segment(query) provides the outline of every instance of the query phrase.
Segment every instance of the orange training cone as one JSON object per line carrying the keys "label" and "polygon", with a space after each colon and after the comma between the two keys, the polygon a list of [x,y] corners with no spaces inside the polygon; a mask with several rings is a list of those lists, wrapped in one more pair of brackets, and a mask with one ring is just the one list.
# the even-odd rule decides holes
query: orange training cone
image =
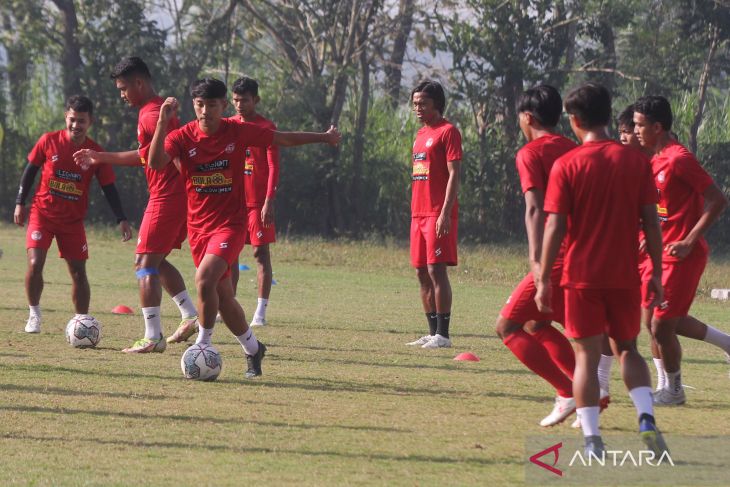
{"label": "orange training cone", "polygon": [[112,313],[117,314],[133,314],[134,312],[131,308],[125,305],[118,305],[111,310]]}
{"label": "orange training cone", "polygon": [[454,359],[454,360],[459,361],[469,361],[476,362],[480,361],[480,360],[477,356],[470,352],[464,352],[462,353],[457,355]]}

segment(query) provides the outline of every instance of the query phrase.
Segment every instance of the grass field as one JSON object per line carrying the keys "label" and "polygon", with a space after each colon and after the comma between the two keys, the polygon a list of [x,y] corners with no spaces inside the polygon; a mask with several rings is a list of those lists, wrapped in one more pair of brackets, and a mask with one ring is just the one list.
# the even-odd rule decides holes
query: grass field
{"label": "grass field", "polygon": [[[461,265],[451,272],[454,295],[452,330],[455,348],[430,351],[406,347],[402,344],[423,334],[425,319],[420,309],[416,278],[408,266],[407,249],[398,245],[310,240],[280,242],[273,247],[275,277],[268,317],[272,325],[255,331],[269,349],[261,379],[243,380],[245,361],[238,343],[223,326],[217,327],[213,340],[225,359],[221,379],[211,384],[183,380],[179,363],[183,345],[172,346],[163,354],[128,356],[119,351],[141,335],[141,316],[116,316],[109,312],[116,303],[138,308],[137,288],[132,267],[134,242],[122,244],[109,229],[90,232],[89,274],[92,290],[92,312],[104,325],[104,337],[97,350],[73,350],[64,341],[64,326],[72,314],[69,276],[53,245],[46,266],[42,334],[30,336],[22,331],[28,312],[22,283],[25,270],[24,230],[0,225],[0,294],[0,344],[0,485],[513,485],[525,482],[525,442],[528,435],[578,435],[565,424],[545,432],[536,424],[551,409],[552,391],[514,359],[495,336],[492,325],[503,302],[525,270],[522,248],[475,247],[461,249]],[[712,425],[712,434],[730,435],[730,381],[722,353],[707,344],[685,341],[684,378],[690,386],[687,407],[660,411],[657,416],[666,434],[701,435]],[[716,259],[707,271],[693,314],[729,331],[728,304],[708,299],[710,287],[729,287],[730,263]],[[634,433],[634,411],[614,368],[611,407],[601,417],[605,431]],[[239,299],[250,314],[256,295],[253,271],[242,272]],[[194,270],[187,248],[170,257],[192,287]],[[164,330],[170,334],[179,319],[170,298],[163,300]],[[477,363],[452,361],[455,354],[470,350],[483,359]],[[253,264],[248,247],[241,261]],[[644,336],[640,348],[649,355]]]}

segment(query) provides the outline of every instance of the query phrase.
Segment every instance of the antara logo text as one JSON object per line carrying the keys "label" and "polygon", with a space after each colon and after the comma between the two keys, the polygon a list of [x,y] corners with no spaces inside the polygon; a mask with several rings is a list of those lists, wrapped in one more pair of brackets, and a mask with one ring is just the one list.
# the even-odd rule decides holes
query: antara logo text
{"label": "antara logo text", "polygon": [[[676,466],[667,450],[658,455],[651,450],[640,450],[632,452],[631,450],[606,450],[599,456],[592,453],[586,455],[582,450],[576,450],[568,463],[568,467],[595,467],[612,468],[635,467],[657,467],[663,465]],[[559,442],[531,456],[528,460],[539,467],[559,476],[563,476],[563,471],[557,467],[563,442]],[[552,462],[546,463],[542,458],[552,453]]]}

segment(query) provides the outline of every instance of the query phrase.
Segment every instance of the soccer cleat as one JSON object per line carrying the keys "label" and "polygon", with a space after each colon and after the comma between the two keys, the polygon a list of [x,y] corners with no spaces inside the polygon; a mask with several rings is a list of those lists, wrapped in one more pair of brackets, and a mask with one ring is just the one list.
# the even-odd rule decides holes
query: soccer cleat
{"label": "soccer cleat", "polygon": [[414,341],[406,343],[407,346],[422,346],[433,338],[433,335],[426,335]]}
{"label": "soccer cleat", "polygon": [[662,434],[656,426],[652,417],[643,414],[639,424],[639,433],[642,440],[645,445],[658,456],[660,456],[664,453],[669,451]]}
{"label": "soccer cleat", "polygon": [[161,353],[165,351],[167,345],[163,337],[161,335],[160,338],[156,340],[155,339],[143,338],[136,341],[134,343],[131,347],[121,350],[126,353]]}
{"label": "soccer cleat", "polygon": [[450,339],[442,336],[443,335],[436,334],[430,338],[427,342],[420,347],[426,349],[449,348],[453,345]]}
{"label": "soccer cleat", "polygon": [[40,317],[34,315],[29,317],[26,324],[24,329],[26,333],[40,333],[41,322]]}
{"label": "soccer cleat", "polygon": [[252,355],[246,355],[247,365],[248,368],[245,374],[245,377],[250,379],[262,375],[262,371],[261,367],[262,361],[265,355],[266,350],[266,346],[264,344],[257,340],[258,342],[259,348],[256,354]]}
{"label": "soccer cleat", "polygon": [[653,401],[655,405],[666,406],[672,406],[681,405],[685,404],[686,400],[686,396],[683,388],[678,393],[674,393],[669,390],[665,388],[654,392],[653,395]]}
{"label": "soccer cleat", "polygon": [[[610,396],[608,392],[601,388],[599,401],[600,413],[601,413],[607,408],[610,403]],[[581,428],[580,416],[576,413],[576,420],[571,424],[571,428],[577,429]]]}
{"label": "soccer cleat", "polygon": [[184,318],[179,326],[172,336],[168,337],[167,343],[178,343],[186,341],[194,334],[198,331],[198,317]]}
{"label": "soccer cleat", "polygon": [[253,319],[249,326],[263,326],[267,325],[267,321],[263,318],[255,315]]}
{"label": "soccer cleat", "polygon": [[540,426],[547,427],[556,425],[562,422],[576,410],[575,398],[568,398],[557,396],[555,400],[555,404],[551,413],[540,421]]}
{"label": "soccer cleat", "polygon": [[599,460],[603,459],[605,452],[605,447],[601,437],[596,435],[585,437],[584,452],[584,456],[587,461],[593,456]]}

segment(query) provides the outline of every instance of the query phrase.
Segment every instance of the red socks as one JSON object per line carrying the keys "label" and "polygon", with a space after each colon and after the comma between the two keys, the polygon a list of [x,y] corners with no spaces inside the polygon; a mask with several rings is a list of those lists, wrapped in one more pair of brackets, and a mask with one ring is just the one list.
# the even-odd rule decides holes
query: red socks
{"label": "red socks", "polygon": [[575,356],[574,351],[567,337],[551,325],[546,325],[537,330],[532,336],[538,340],[542,346],[546,349],[552,360],[563,372],[566,375],[572,380],[575,367]]}
{"label": "red socks", "polygon": [[556,390],[558,395],[562,397],[573,397],[572,386],[572,382],[554,362],[546,349],[540,342],[540,341],[523,330],[520,329],[507,337],[503,342],[522,363],[553,386]]}

